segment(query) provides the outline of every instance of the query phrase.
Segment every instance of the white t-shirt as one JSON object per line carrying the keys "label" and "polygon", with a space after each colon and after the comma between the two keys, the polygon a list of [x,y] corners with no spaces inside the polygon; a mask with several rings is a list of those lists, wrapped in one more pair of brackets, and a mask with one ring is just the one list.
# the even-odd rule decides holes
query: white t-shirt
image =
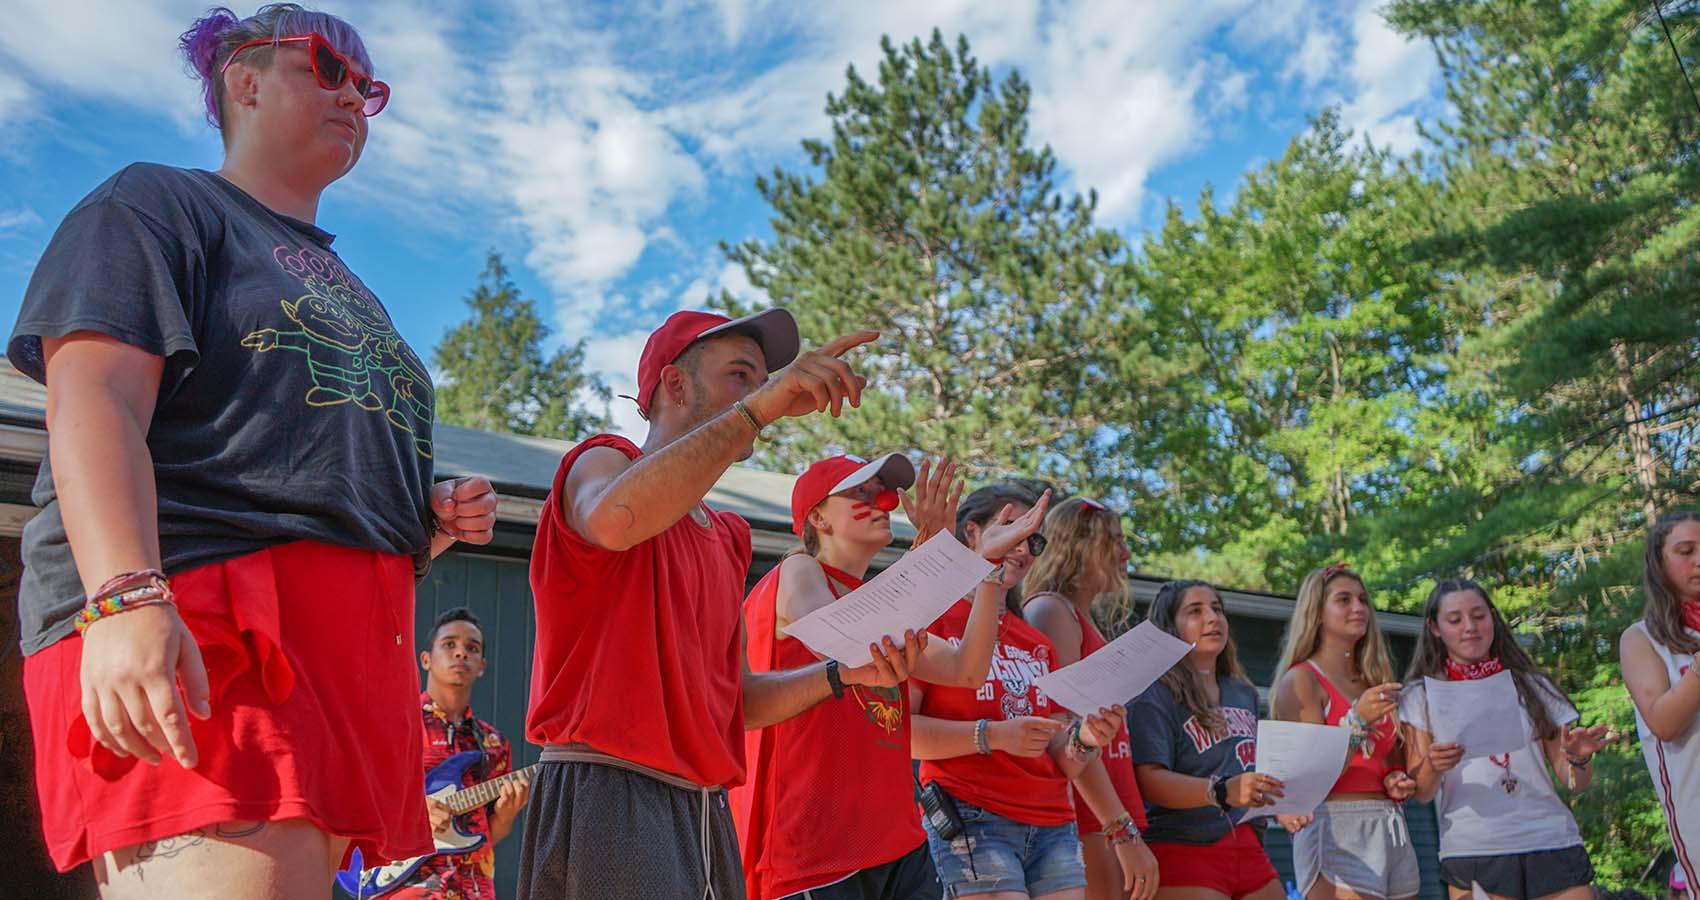
{"label": "white t-shirt", "polygon": [[[1650,731],[1637,706],[1636,719],[1641,746],[1665,815],[1678,863],[1683,866],[1689,884],[1694,885],[1700,873],[1700,737],[1700,719],[1695,720],[1675,741],[1662,741]],[[1696,662],[1696,656],[1675,652],[1653,638],[1642,621],[1630,626],[1642,632],[1665,667],[1667,678],[1673,687]],[[1700,637],[1700,631],[1690,628],[1686,630],[1693,637]]]}
{"label": "white t-shirt", "polygon": [[[1509,755],[1509,771],[1518,784],[1514,793],[1507,794],[1502,783],[1506,770],[1487,757],[1468,759],[1443,775],[1436,803],[1440,824],[1440,858],[1493,856],[1563,849],[1584,844],[1572,813],[1556,791],[1542,747],[1527,713],[1520,704],[1516,713],[1522,717],[1530,743]],[[1400,701],[1400,719],[1425,732],[1429,731],[1425,686],[1419,683],[1405,687]],[[1556,726],[1571,723],[1579,718],[1577,711],[1551,688],[1544,685],[1540,692],[1548,714]]]}

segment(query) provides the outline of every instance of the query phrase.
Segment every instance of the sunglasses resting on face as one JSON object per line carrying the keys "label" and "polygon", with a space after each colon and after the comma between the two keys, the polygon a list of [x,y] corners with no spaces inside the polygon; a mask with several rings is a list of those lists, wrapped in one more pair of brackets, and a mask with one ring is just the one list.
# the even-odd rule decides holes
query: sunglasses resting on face
{"label": "sunglasses resting on face", "polygon": [[377,115],[386,105],[390,96],[390,89],[386,82],[374,80],[360,71],[343,55],[334,49],[324,35],[313,33],[260,39],[247,42],[235,48],[220,69],[220,77],[243,51],[256,47],[305,42],[314,76],[320,88],[335,91],[351,80],[356,91],[365,100],[361,112],[368,117]]}

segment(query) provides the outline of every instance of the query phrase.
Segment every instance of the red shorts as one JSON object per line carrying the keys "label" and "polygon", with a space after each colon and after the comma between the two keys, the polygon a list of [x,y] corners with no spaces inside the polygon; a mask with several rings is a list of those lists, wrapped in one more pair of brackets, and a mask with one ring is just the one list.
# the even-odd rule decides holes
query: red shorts
{"label": "red shorts", "polygon": [[1162,887],[1202,887],[1219,892],[1237,900],[1252,893],[1277,880],[1278,876],[1251,824],[1241,824],[1217,842],[1203,846],[1174,842],[1150,842],[1149,846],[1158,863]]}
{"label": "red shorts", "polygon": [[423,796],[423,748],[419,737],[418,682],[413,651],[414,574],[411,558],[299,541],[184,572],[172,578],[179,610],[199,647],[210,676],[212,717],[205,721],[189,717],[200,763],[186,770],[167,757],[157,766],[113,754],[93,741],[81,714],[79,672],[83,640],[70,636],[25,659],[24,670],[45,836],[53,862],[62,871],[109,851],[224,822],[307,818],[328,834],[351,838],[368,860],[408,858],[433,847]]}

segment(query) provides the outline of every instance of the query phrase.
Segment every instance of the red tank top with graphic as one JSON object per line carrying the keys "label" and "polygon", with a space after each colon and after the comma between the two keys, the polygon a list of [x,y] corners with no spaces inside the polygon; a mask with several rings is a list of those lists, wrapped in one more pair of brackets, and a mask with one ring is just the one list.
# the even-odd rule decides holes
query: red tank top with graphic
{"label": "red tank top with graphic", "polygon": [[[1033,682],[1051,671],[1056,659],[1053,643],[1042,633],[1012,613],[1004,612],[999,619],[997,640],[986,681],[976,688],[950,687],[916,681],[924,688],[924,699],[916,711],[922,715],[959,721],[975,721],[983,718],[994,722],[1025,716],[1050,717],[1068,715],[1066,710],[1051,701]],[[938,781],[950,795],[1019,823],[1038,826],[1056,826],[1076,821],[1068,780],[1048,753],[1030,758],[995,752],[924,761],[919,771],[923,782]],[[972,606],[965,600],[958,602],[928,629],[934,636],[960,644]]]}
{"label": "red tank top with graphic", "polygon": [[[1391,718],[1385,718],[1370,730],[1374,741],[1369,757],[1356,749],[1349,753],[1346,767],[1329,793],[1377,793],[1385,795],[1384,779],[1394,768],[1390,759],[1395,747],[1396,727]],[[1329,697],[1324,709],[1324,724],[1338,726],[1353,705],[1335,685],[1309,660],[1299,663],[1313,673]]]}
{"label": "red tank top with graphic", "polygon": [[[730,795],[743,857],[747,892],[751,900],[770,900],[834,883],[853,873],[897,860],[926,842],[913,796],[910,745],[910,713],[906,684],[890,690],[849,685],[843,698],[826,700],[798,716],[767,728],[745,732],[747,783]],[[780,567],[773,568],[753,589],[745,601],[748,661],[751,672],[783,671],[815,664],[820,660],[797,639],[775,636]],[[861,580],[823,564],[835,597],[861,585]]]}
{"label": "red tank top with graphic", "polygon": [[[1139,829],[1144,830],[1147,825],[1143,801],[1133,767],[1129,732],[1124,722],[1114,741],[1102,756],[1108,775],[1117,795]],[[1082,633],[1080,658],[1083,659],[1107,645],[1107,641],[1098,630],[1089,617],[1084,616],[1070,604]],[[1073,795],[1080,835],[1101,832],[1104,826],[1092,812],[1084,797],[1076,789]]]}

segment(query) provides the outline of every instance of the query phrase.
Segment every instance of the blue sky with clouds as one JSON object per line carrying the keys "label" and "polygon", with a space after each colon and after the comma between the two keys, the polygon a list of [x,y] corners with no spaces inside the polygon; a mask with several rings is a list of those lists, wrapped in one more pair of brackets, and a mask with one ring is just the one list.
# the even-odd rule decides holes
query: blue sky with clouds
{"label": "blue sky with clouds", "polygon": [[[617,390],[629,389],[644,334],[664,315],[720,289],[748,291],[748,283],[720,256],[718,242],[766,235],[768,210],[753,189],[756,173],[803,166],[799,140],[826,133],[824,101],[852,63],[872,78],[880,38],[967,34],[979,59],[999,74],[1018,68],[1033,85],[1032,136],[1053,146],[1072,190],[1098,189],[1102,222],[1137,239],[1172,199],[1188,205],[1207,182],[1228,191],[1244,171],[1274,156],[1324,105],[1340,105],[1346,125],[1395,150],[1416,146],[1415,121],[1434,118],[1443,102],[1431,50],[1393,34],[1376,13],[1381,0],[866,0],[808,3],[767,0],[639,0],[620,3],[537,0],[347,0],[322,5],[359,27],[395,98],[373,124],[363,162],[327,193],[318,224],[338,234],[339,253],[388,305],[401,332],[426,356],[444,330],[459,320],[488,248],[504,252],[523,291],[541,302],[560,338],[589,338],[590,361]],[[179,0],[13,0],[0,41],[0,318],[12,322],[34,263],[60,218],[80,197],[127,162],[145,160],[216,169],[220,142],[200,117],[197,89],[175,52],[175,38],[207,5]],[[616,400],[617,425],[641,433],[628,404]]]}

